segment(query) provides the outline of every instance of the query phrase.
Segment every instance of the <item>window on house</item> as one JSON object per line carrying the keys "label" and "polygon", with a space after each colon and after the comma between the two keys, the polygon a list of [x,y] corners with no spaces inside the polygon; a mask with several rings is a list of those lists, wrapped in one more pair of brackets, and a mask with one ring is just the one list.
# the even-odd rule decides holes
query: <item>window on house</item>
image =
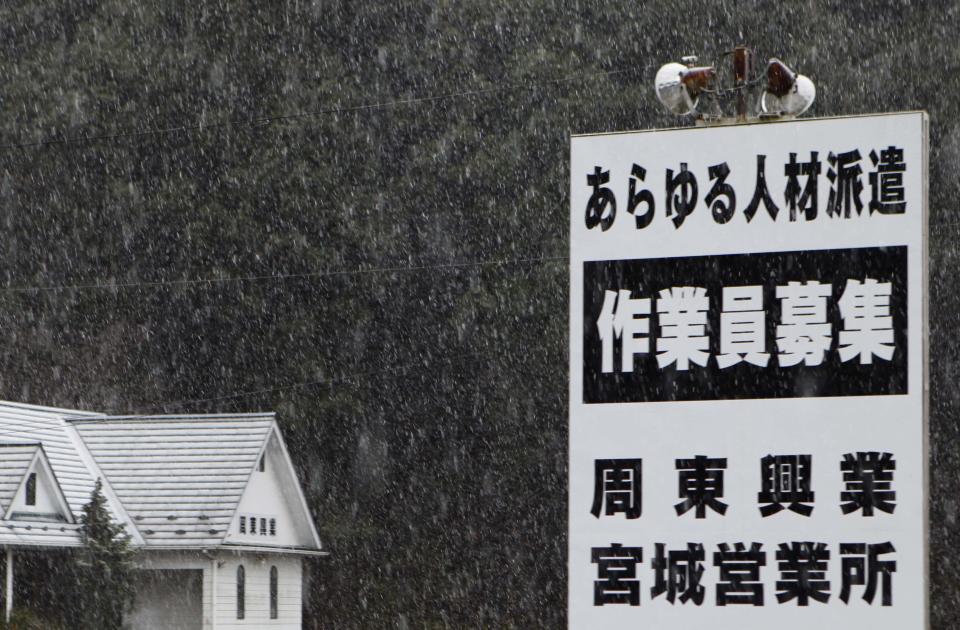
{"label": "window on house", "polygon": [[241,516],[239,520],[239,533],[244,534],[246,533],[246,518],[245,516]]}
{"label": "window on house", "polygon": [[237,619],[241,620],[245,618],[245,569],[243,565],[239,565],[237,569],[237,604],[236,615]]}
{"label": "window on house", "polygon": [[276,536],[276,520],[275,518],[271,518],[269,522],[270,526],[270,531],[269,529],[270,536]]}
{"label": "window on house", "polygon": [[30,473],[27,479],[25,491],[25,504],[29,506],[36,506],[36,473]]}
{"label": "window on house", "polygon": [[257,532],[257,521],[256,517],[251,517],[250,520],[250,533],[252,534],[256,534]]}
{"label": "window on house", "polygon": [[271,566],[270,571],[270,590],[269,594],[270,604],[270,619],[278,619],[278,571],[276,566]]}
{"label": "window on house", "polygon": [[258,469],[261,473],[265,471],[265,453],[260,456],[261,457],[259,461]]}
{"label": "window on house", "polygon": [[260,521],[260,529],[261,535],[267,535],[267,519],[265,518],[261,518]]}

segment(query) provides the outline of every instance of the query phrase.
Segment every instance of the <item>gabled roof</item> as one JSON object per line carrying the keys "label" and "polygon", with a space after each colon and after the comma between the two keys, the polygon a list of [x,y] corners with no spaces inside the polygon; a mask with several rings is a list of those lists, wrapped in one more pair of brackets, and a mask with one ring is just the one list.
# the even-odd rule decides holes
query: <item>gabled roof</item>
{"label": "gabled roof", "polygon": [[236,415],[134,416],[68,419],[139,530],[148,546],[207,546],[220,544],[226,535],[234,513],[264,445],[274,426],[274,414],[240,414]]}
{"label": "gabled roof", "polygon": [[32,443],[0,443],[0,515],[7,512],[22,482],[27,471],[41,447],[39,442]]}
{"label": "gabled roof", "polygon": [[[134,544],[160,549],[228,546],[235,549],[255,547],[238,543],[226,544],[225,539],[243,493],[272,434],[277,437],[296,492],[298,507],[303,509],[310,524],[314,543],[304,548],[277,548],[275,552],[322,553],[320,542],[273,413],[243,414],[143,416],[113,416],[0,401],[0,444],[0,487],[0,508],[15,496],[22,474],[8,491],[4,481],[15,477],[29,453],[44,452],[75,518],[88,502],[96,479],[100,477],[109,508],[116,520],[125,524]],[[77,524],[0,520],[0,545],[71,546],[80,544]]]}
{"label": "gabled roof", "polygon": [[[27,473],[40,473],[46,481],[45,486],[50,494],[49,499],[54,505],[53,513],[45,516],[54,516],[69,523],[75,523],[74,515],[65,496],[41,444],[29,445],[0,444],[0,460],[8,459],[18,463],[14,468],[19,468],[20,480],[14,487],[13,491],[4,503],[2,514],[4,520],[43,520],[24,505],[20,513],[14,512],[14,502],[21,488],[27,484]],[[21,464],[23,455],[30,453],[30,459],[25,460],[25,465]]]}
{"label": "gabled roof", "polygon": [[95,480],[74,442],[64,421],[65,416],[95,417],[102,414],[97,414],[39,406],[5,402],[0,402],[0,440],[6,443],[42,443],[50,464],[73,513],[78,515],[89,500]]}

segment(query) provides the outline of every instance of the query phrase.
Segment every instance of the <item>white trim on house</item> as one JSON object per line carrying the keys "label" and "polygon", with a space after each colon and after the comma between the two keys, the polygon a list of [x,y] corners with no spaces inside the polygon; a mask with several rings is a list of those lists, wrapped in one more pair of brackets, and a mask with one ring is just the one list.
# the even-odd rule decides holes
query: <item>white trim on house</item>
{"label": "white trim on house", "polygon": [[65,421],[65,432],[75,447],[81,459],[96,480],[101,480],[101,491],[106,499],[109,508],[118,520],[126,526],[126,531],[136,545],[144,545],[145,541],[143,537],[111,486],[109,479],[103,474],[95,460],[83,444],[82,439],[76,429],[70,422]]}
{"label": "white trim on house", "polygon": [[245,552],[290,555],[312,556],[317,557],[325,557],[331,555],[328,551],[295,547],[273,546],[263,545],[259,546],[247,544],[226,543],[215,547],[165,547],[151,546],[149,550],[168,551],[176,551],[185,550],[203,552],[223,551],[236,554]]}
{"label": "white trim on house", "polygon": [[281,432],[275,420],[273,426],[275,436],[278,440],[280,447],[286,462],[288,471],[292,477],[303,514],[304,514],[309,525],[313,538],[315,544],[318,549],[322,549],[322,545],[315,524],[300,483]]}

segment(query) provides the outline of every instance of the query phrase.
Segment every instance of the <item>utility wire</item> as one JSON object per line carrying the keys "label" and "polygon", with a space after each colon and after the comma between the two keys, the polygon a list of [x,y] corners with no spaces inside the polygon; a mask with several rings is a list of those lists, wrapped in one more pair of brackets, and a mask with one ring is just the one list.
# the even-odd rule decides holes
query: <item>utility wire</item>
{"label": "utility wire", "polygon": [[347,382],[354,379],[364,379],[369,377],[395,375],[414,370],[424,369],[428,367],[448,367],[458,364],[467,364],[484,359],[489,359],[488,355],[481,353],[463,354],[458,357],[443,357],[449,359],[443,363],[427,365],[422,361],[416,363],[397,366],[380,370],[340,375],[325,379],[239,392],[221,396],[173,401],[148,403],[147,409],[155,409],[161,412],[166,408],[174,406],[190,405],[222,401],[284,391],[313,387],[326,386]]}
{"label": "utility wire", "polygon": [[[380,377],[395,376],[412,371],[433,368],[451,367],[455,365],[467,365],[490,358],[488,354],[478,352],[465,354],[455,357],[449,356],[439,357],[446,360],[442,362],[427,363],[423,361],[371,371],[337,375],[330,378],[237,392],[220,396],[148,403],[142,411],[131,414],[126,412],[121,415],[149,415],[155,413],[166,413],[165,408],[224,401],[278,392],[314,387],[329,386],[372,377]],[[19,432],[8,432],[0,431],[0,436],[21,438],[25,437]]]}
{"label": "utility wire", "polygon": [[588,79],[599,76],[609,76],[640,71],[640,67],[624,69],[594,72],[588,75],[570,76],[533,83],[516,83],[503,86],[420,96],[397,100],[366,103],[342,107],[331,107],[318,110],[268,116],[257,116],[245,118],[235,118],[207,124],[202,122],[190,124],[144,130],[134,130],[94,136],[67,137],[31,142],[5,144],[0,146],[0,151],[57,146],[69,148],[100,142],[111,141],[123,138],[137,138],[236,127],[255,127],[276,123],[335,114],[344,114],[391,107],[414,105],[445,100],[475,96],[482,96],[512,90],[532,90],[543,86]]}
{"label": "utility wire", "polygon": [[108,282],[84,284],[10,287],[1,287],[0,291],[11,293],[130,289],[145,287],[183,286],[243,282],[282,281],[299,279],[344,276],[378,273],[390,273],[433,270],[454,270],[466,268],[528,264],[549,263],[568,260],[567,256],[545,256],[541,257],[508,259],[495,259],[459,262],[453,261],[435,264],[427,264],[403,266],[392,266],[334,270],[288,274],[259,275],[213,278],[187,279],[163,281],[128,282],[112,283]]}
{"label": "utility wire", "polygon": [[[327,108],[315,111],[228,120],[209,124],[200,123],[92,136],[66,137],[41,141],[0,145],[0,151],[58,146],[68,148],[125,138],[137,138],[244,126],[251,127],[334,114],[342,114],[476,96],[481,96],[512,90],[526,90],[600,76],[608,76],[636,72],[637,68],[595,72],[590,75],[570,76],[552,80],[454,92],[348,106]],[[543,256],[545,257],[443,263],[428,265],[392,266],[343,270],[331,270],[305,273],[138,282],[84,284],[1,288],[6,292],[45,292],[175,286],[243,282],[280,281],[293,279],[432,270],[452,270],[475,267],[546,263],[566,261],[567,256]],[[151,403],[152,408],[161,409],[169,407],[214,402],[310,387],[327,386],[355,379],[399,373],[424,367],[423,362],[378,371],[343,375],[332,378],[235,393],[223,396]],[[462,356],[447,362],[448,367],[459,361],[484,359],[482,353]]]}
{"label": "utility wire", "polygon": [[[569,82],[599,76],[610,76],[639,71],[640,67],[596,72],[589,75],[570,76],[536,83],[511,84],[504,86],[454,92],[390,101],[383,101],[352,106],[328,108],[315,111],[231,120],[207,124],[201,123],[111,134],[73,138],[66,137],[42,141],[0,145],[0,150],[7,151],[18,149],[59,146],[66,148],[129,137],[158,136],[175,133],[244,126],[260,126],[273,123],[333,114],[339,114],[406,105],[412,105],[449,99],[484,95],[519,89],[529,90],[548,85]],[[348,270],[337,270],[291,274],[174,280],[168,281],[104,282],[68,285],[13,287],[0,287],[1,292],[44,292],[138,288],[238,282],[275,281],[315,277],[328,277],[361,274],[418,271],[436,269],[456,269],[469,267],[554,262],[567,259],[563,257],[543,257],[537,258],[464,262],[452,262],[434,265],[397,266]]]}

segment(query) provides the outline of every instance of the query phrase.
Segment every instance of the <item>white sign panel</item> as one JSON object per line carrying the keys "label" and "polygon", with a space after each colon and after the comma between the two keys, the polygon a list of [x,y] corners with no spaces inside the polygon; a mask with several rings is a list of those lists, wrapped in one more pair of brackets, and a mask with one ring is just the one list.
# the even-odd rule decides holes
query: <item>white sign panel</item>
{"label": "white sign panel", "polygon": [[926,352],[926,116],[922,113],[897,114],[572,137],[571,146],[571,255],[569,489],[569,625],[573,628],[772,628],[794,630],[817,628],[922,629],[926,624]]}

